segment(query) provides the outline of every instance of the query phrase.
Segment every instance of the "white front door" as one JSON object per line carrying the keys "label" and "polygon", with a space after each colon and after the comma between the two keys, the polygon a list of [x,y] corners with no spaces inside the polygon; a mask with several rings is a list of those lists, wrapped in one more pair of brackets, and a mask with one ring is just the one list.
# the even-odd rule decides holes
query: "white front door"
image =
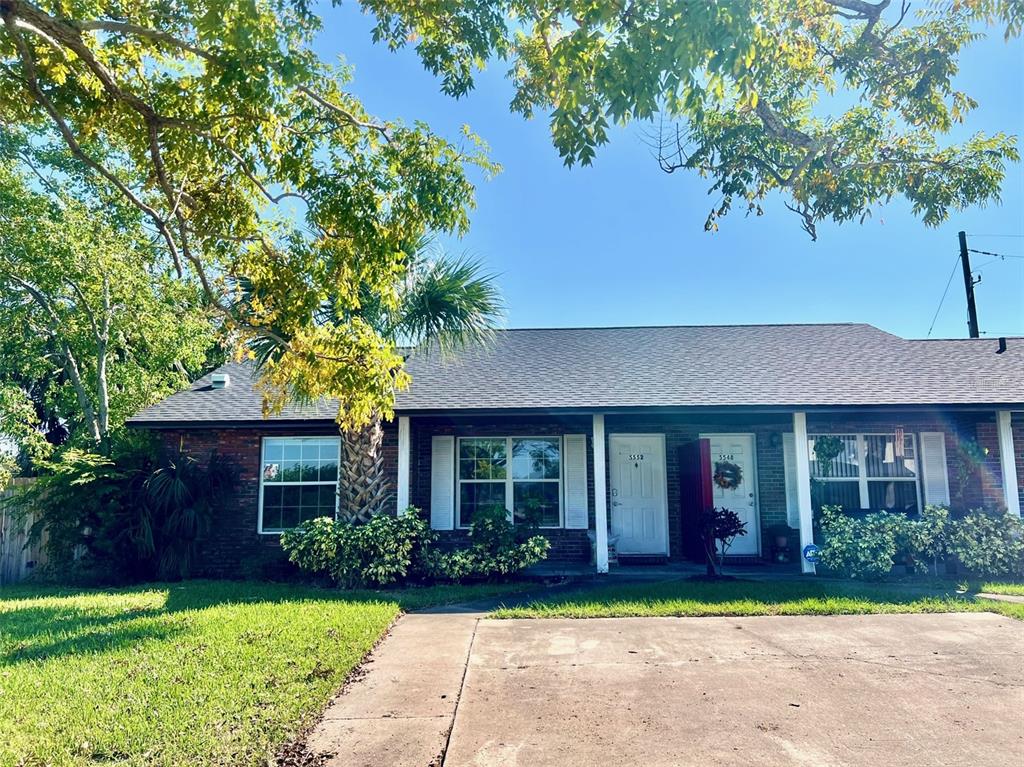
{"label": "white front door", "polygon": [[668,555],[667,523],[667,496],[665,458],[665,443],[663,435],[616,435],[609,436],[611,504],[611,534],[618,537],[616,552],[625,554]]}
{"label": "white front door", "polygon": [[[756,491],[757,487],[754,434],[702,434],[701,437],[709,440],[712,477],[713,503],[717,507],[725,507],[735,512],[746,525],[746,535],[736,537],[727,552],[728,556],[757,556],[760,552],[760,527]],[[737,476],[734,467],[739,467],[737,483]]]}

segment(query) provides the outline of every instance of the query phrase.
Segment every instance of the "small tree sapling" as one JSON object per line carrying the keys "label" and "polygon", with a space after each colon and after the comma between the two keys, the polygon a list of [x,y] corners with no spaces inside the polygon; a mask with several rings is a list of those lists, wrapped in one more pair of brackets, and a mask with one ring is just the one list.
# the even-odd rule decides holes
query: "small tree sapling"
{"label": "small tree sapling", "polygon": [[724,557],[737,536],[747,535],[746,523],[742,521],[736,513],[726,508],[711,507],[704,510],[700,516],[702,537],[706,554],[707,572],[708,577],[722,577]]}

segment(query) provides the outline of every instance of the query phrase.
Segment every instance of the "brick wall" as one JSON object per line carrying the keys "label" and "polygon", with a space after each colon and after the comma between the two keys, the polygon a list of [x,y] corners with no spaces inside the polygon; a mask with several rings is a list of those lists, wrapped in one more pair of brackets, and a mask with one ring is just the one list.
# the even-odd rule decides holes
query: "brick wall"
{"label": "brick wall", "polygon": [[[203,462],[215,450],[238,468],[236,493],[217,514],[211,533],[201,547],[201,574],[217,577],[261,576],[288,566],[275,536],[257,533],[261,437],[268,436],[335,436],[334,426],[285,429],[269,428],[164,431],[159,434],[167,450],[181,450]],[[666,440],[670,556],[680,558],[686,534],[681,519],[679,448],[704,433],[746,432],[755,434],[758,496],[763,554],[770,555],[769,527],[786,523],[785,483],[781,433],[792,429],[791,419],[786,415],[703,418],[667,416],[634,416],[607,415],[606,433],[640,433],[665,434]],[[975,439],[990,450],[983,471],[971,477],[958,504],[965,506],[1002,505],[1001,473],[993,414],[952,416],[935,412],[899,418],[866,415],[855,419],[809,414],[808,427],[810,432],[890,431],[899,425],[908,431],[945,431],[951,493],[956,493],[956,443],[961,438]],[[429,514],[430,494],[431,437],[438,433],[459,436],[531,436],[587,434],[589,527],[594,528],[594,499],[591,416],[555,416],[449,419],[412,418],[409,500]],[[586,562],[590,557],[590,544],[585,530],[542,530],[552,542],[551,561]],[[391,477],[397,474],[397,426],[385,424],[384,449],[386,467]],[[1013,424],[1018,472],[1024,501],[1024,420],[1016,417]],[[456,545],[466,537],[462,530],[444,534],[447,545]]]}
{"label": "brick wall", "polygon": [[[210,532],[200,547],[199,574],[212,577],[265,577],[291,569],[280,547],[278,534],[258,534],[260,460],[262,437],[267,436],[337,436],[334,426],[292,428],[238,428],[211,430],[162,431],[158,434],[167,451],[180,451],[205,463],[214,450],[233,465],[238,473],[235,492],[217,513]],[[386,424],[384,436],[385,465],[393,478],[396,474],[397,458],[397,430],[394,424]]]}

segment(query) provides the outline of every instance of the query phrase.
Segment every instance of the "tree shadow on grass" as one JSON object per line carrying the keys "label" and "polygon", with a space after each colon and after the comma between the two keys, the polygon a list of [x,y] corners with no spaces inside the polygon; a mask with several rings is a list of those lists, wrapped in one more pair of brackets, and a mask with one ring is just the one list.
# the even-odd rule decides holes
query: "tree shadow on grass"
{"label": "tree shadow on grass", "polygon": [[182,631],[182,627],[162,620],[166,610],[147,608],[109,613],[63,605],[61,606],[24,606],[0,613],[0,667],[26,661],[42,661],[57,657],[108,652],[152,639],[166,639]]}
{"label": "tree shadow on grass", "polygon": [[[281,605],[320,602],[387,604],[403,609],[415,609],[426,604],[457,600],[463,593],[456,587],[414,588],[397,591],[352,591],[301,585],[247,581],[214,581],[195,580],[166,584],[146,584],[128,588],[106,589],[21,586],[0,591],[0,629],[0,667],[16,663],[91,653],[106,653],[151,640],[165,640],[189,631],[188,621],[168,620],[169,616],[219,607],[267,604]],[[110,594],[120,599],[152,591],[165,592],[163,605],[134,607],[122,604],[78,606],[74,600]],[[41,598],[58,599],[58,603],[34,604],[28,601]]]}

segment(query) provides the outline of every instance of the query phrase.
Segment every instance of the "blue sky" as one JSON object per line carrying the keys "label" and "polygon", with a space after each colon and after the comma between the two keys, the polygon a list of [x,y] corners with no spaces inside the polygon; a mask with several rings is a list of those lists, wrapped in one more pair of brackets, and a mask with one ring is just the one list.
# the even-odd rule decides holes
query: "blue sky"
{"label": "blue sky", "polygon": [[[768,201],[764,218],[728,215],[715,235],[703,232],[703,222],[715,199],[706,194],[707,182],[694,174],[665,175],[655,164],[638,125],[619,130],[591,167],[566,169],[550,143],[545,117],[527,121],[507,109],[512,93],[500,61],[478,78],[476,91],[458,102],[440,93],[436,79],[424,71],[412,49],[393,53],[370,40],[371,21],[352,3],[328,10],[317,51],[328,61],[342,53],[355,68],[353,90],[378,117],[426,120],[436,132],[455,139],[464,123],[490,143],[492,158],[504,166],[500,176],[480,183],[471,229],[462,240],[448,243],[450,251],[470,253],[496,272],[508,306],[507,327],[858,321],[909,337],[925,337],[958,255],[957,231],[968,231],[972,249],[1024,256],[1024,166],[1011,166],[999,205],[957,213],[939,229],[929,229],[913,217],[902,200],[880,209],[864,224],[820,224],[818,242],[812,242],[779,198]],[[1005,43],[1000,30],[972,47],[963,59],[959,84],[981,104],[954,138],[978,131],[1024,134],[1024,42]],[[1024,258],[1000,259],[971,254],[983,280],[976,288],[980,326],[984,334],[1024,334]],[[966,306],[962,278],[956,271],[931,337],[966,337]]]}

